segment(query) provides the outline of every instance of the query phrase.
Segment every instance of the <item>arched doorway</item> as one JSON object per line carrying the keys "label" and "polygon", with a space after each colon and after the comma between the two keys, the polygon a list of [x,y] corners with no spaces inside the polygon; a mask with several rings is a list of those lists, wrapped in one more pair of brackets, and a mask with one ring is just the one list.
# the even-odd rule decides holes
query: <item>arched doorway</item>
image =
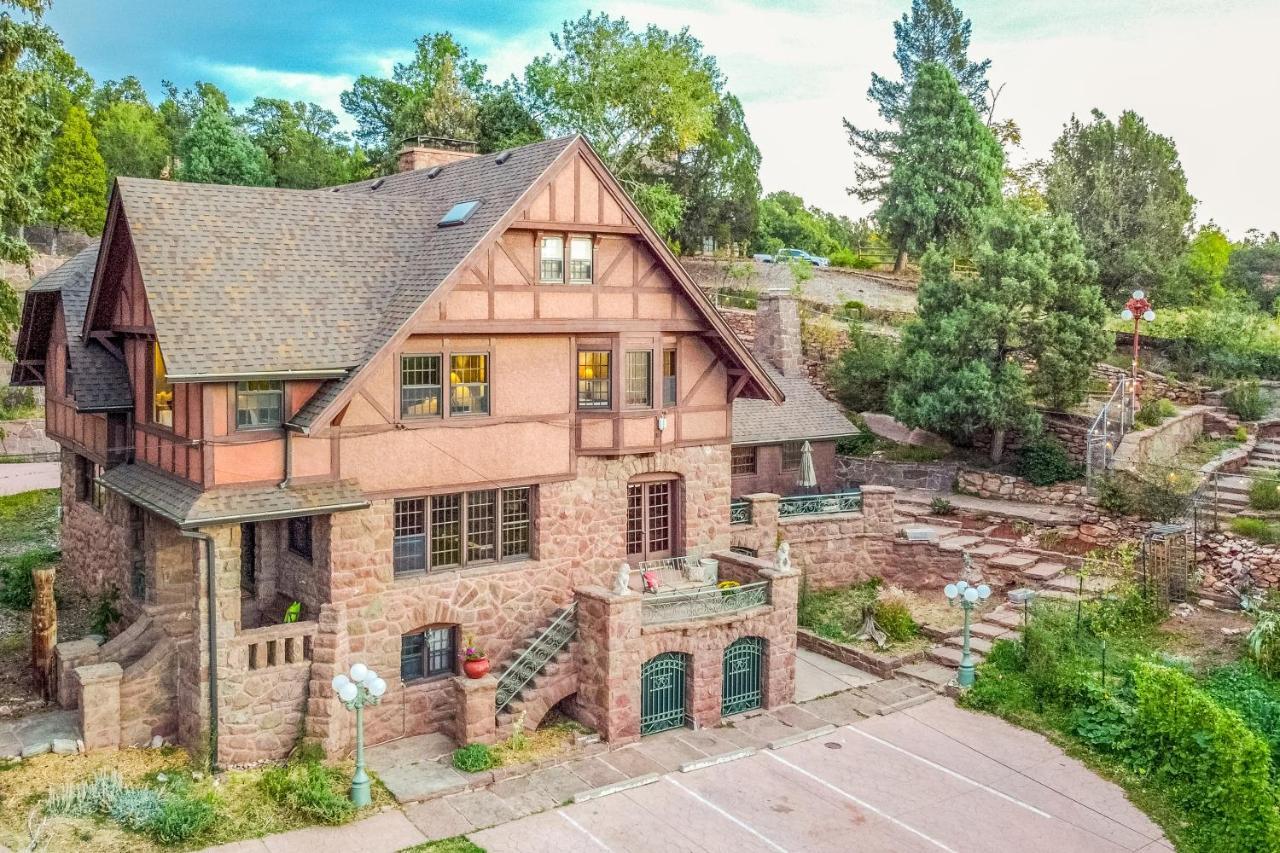
{"label": "arched doorway", "polygon": [[762,704],[761,678],[764,641],[761,637],[744,637],[731,644],[725,649],[723,661],[722,717],[760,708]]}
{"label": "arched doorway", "polygon": [[641,680],[641,734],[646,735],[683,726],[687,717],[686,690],[686,677],[688,666],[688,656],[677,652],[668,652],[656,656],[642,665]]}

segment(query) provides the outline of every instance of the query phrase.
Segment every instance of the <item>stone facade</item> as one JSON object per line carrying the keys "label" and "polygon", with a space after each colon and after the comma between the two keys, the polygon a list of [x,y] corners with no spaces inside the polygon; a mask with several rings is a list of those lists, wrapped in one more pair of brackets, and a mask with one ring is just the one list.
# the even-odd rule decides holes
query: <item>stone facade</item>
{"label": "stone facade", "polygon": [[802,373],[801,343],[799,305],[788,291],[769,290],[761,294],[758,299],[753,348],[757,355],[773,365],[785,376],[796,376]]}
{"label": "stone facade", "polygon": [[1194,406],[1167,419],[1160,425],[1127,433],[1113,454],[1113,467],[1116,471],[1134,473],[1149,465],[1167,464],[1181,451],[1195,442],[1204,431],[1204,418],[1208,407]]}
{"label": "stone facade", "polygon": [[849,584],[873,575],[883,575],[890,568],[874,566],[864,556],[891,542],[894,536],[894,489],[882,486],[865,486],[863,490],[863,504],[860,512],[805,516],[778,519],[777,537],[790,544],[793,562],[804,574],[807,583],[811,589],[822,589]]}
{"label": "stone facade", "polygon": [[922,489],[937,491],[952,491],[960,464],[948,462],[914,463],[898,463],[869,458],[846,456],[836,457],[836,478],[839,488],[848,489],[870,484],[899,488]]}
{"label": "stone facade", "polygon": [[51,458],[59,458],[60,446],[54,441],[46,436],[44,420],[40,418],[8,421],[0,421],[0,453],[7,456],[30,457],[38,459]]}
{"label": "stone facade", "polygon": [[62,571],[73,587],[92,597],[103,595],[113,587],[127,599],[128,582],[127,569],[130,561],[129,538],[129,503],[109,492],[105,494],[102,509],[94,508],[81,485],[79,471],[83,458],[64,448],[60,454],[62,523],[61,528]]}
{"label": "stone facade", "polygon": [[1088,508],[1094,505],[1084,482],[1057,483],[1046,486],[1037,486],[1022,477],[986,471],[962,468],[958,470],[955,490],[959,493],[985,498],[1002,499],[1041,504],[1073,506]]}

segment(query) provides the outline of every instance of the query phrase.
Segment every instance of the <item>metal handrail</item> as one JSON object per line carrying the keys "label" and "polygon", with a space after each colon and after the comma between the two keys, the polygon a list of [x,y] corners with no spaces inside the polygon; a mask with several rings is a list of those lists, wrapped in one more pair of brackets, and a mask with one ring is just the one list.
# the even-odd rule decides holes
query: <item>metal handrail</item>
{"label": "metal handrail", "polygon": [[830,514],[859,511],[862,506],[862,494],[860,490],[852,490],[847,492],[821,495],[806,495],[786,497],[780,500],[778,506],[778,516],[783,518],[807,515]]}
{"label": "metal handrail", "polygon": [[770,604],[770,581],[762,581],[749,584],[724,588],[709,587],[693,591],[682,591],[645,596],[642,606],[642,622],[651,624],[705,618],[743,611]]}
{"label": "metal handrail", "polygon": [[499,677],[496,698],[496,713],[500,713],[538,673],[542,671],[546,664],[576,636],[576,601],[565,608],[533,642]]}
{"label": "metal handrail", "polygon": [[752,506],[751,502],[744,500],[737,500],[730,503],[730,525],[748,524],[752,523],[753,519]]}

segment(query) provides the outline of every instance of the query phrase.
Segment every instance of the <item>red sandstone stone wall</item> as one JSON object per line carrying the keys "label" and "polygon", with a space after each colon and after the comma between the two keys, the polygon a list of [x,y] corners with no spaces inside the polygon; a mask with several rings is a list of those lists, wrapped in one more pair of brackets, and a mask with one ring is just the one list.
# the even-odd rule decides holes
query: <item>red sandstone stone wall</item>
{"label": "red sandstone stone wall", "polygon": [[61,453],[61,495],[62,511],[61,544],[63,559],[60,571],[73,587],[92,597],[101,595],[113,586],[121,592],[122,608],[130,622],[135,609],[128,599],[128,503],[113,493],[107,493],[103,511],[95,510],[91,504],[76,499],[76,454],[64,449]]}

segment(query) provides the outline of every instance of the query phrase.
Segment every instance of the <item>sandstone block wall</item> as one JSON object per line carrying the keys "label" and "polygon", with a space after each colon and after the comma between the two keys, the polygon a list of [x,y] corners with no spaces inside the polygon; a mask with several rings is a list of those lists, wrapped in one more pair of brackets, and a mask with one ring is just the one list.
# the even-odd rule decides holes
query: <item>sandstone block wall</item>
{"label": "sandstone block wall", "polygon": [[1047,486],[1037,486],[1019,476],[962,468],[957,473],[956,492],[985,498],[1002,499],[1049,505],[1066,505],[1086,508],[1094,506],[1084,482],[1057,483]]}
{"label": "sandstone block wall", "polygon": [[1193,406],[1166,420],[1160,425],[1127,433],[1113,455],[1114,470],[1132,473],[1137,472],[1145,466],[1167,464],[1181,451],[1195,442],[1204,431],[1204,418],[1207,408],[1202,406]]}
{"label": "sandstone block wall", "polygon": [[60,455],[62,520],[60,542],[63,557],[60,571],[73,587],[92,597],[101,596],[113,587],[120,592],[122,607],[127,617],[134,604],[129,599],[128,571],[130,564],[129,529],[129,503],[107,491],[102,511],[98,510],[78,494],[77,455],[63,448]]}
{"label": "sandstone block wall", "polygon": [[959,467],[957,463],[942,462],[924,463],[899,463],[867,458],[847,456],[838,456],[835,461],[838,486],[847,489],[869,484],[905,488],[949,491],[953,488]]}

